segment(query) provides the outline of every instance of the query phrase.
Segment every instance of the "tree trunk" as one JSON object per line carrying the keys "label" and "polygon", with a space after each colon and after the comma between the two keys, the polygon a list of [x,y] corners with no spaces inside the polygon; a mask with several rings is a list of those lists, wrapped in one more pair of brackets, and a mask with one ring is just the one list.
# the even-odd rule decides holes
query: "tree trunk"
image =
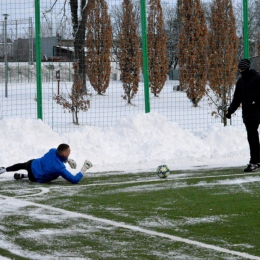
{"label": "tree trunk", "polygon": [[[78,62],[79,68],[79,74],[81,78],[82,82],[82,92],[86,94],[87,94],[86,81],[86,74],[85,53],[85,42],[86,26],[86,22],[88,10],[90,6],[95,0],[89,0],[87,4],[86,5],[87,0],[80,0],[80,9],[79,11],[78,8],[78,0],[70,0],[71,13],[72,17],[73,30],[74,42],[74,61]],[[80,21],[78,14],[80,10],[81,19]]]}
{"label": "tree trunk", "polygon": [[75,111],[76,125],[79,125],[78,116],[78,108],[77,105]]}
{"label": "tree trunk", "polygon": [[78,110],[77,106],[73,106],[71,110],[72,114],[73,124],[78,125],[79,125],[78,116]]}
{"label": "tree trunk", "polygon": [[73,106],[71,110],[72,116],[72,120],[74,125],[76,123],[75,116],[75,110]]}
{"label": "tree trunk", "polygon": [[[74,59],[78,62],[79,66],[79,75],[82,81],[82,92],[86,94],[87,94],[86,83],[86,73],[85,54],[85,49],[84,51],[85,43],[85,37],[80,33],[77,33],[74,43],[75,55]],[[83,29],[82,27],[82,33],[84,30],[84,34],[83,35],[85,35],[85,25]]]}

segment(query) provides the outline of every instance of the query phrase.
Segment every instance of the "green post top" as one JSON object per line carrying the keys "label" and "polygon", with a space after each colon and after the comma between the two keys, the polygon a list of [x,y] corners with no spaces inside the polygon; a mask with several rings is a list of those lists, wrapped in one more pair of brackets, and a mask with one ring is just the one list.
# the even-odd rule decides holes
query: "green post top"
{"label": "green post top", "polygon": [[42,87],[41,68],[41,45],[40,18],[40,0],[35,0],[35,20],[36,44],[36,73],[37,93],[37,118],[39,119],[43,119],[42,106]]}
{"label": "green post top", "polygon": [[244,58],[249,58],[249,47],[248,24],[248,2],[247,0],[243,0],[243,37],[244,53]]}
{"label": "green post top", "polygon": [[150,111],[150,106],[149,87],[149,75],[148,68],[149,70],[148,63],[148,54],[147,39],[147,35],[146,16],[146,1],[144,0],[140,0],[141,17],[142,31],[142,47],[143,67],[144,85],[145,105],[145,113],[149,113]]}

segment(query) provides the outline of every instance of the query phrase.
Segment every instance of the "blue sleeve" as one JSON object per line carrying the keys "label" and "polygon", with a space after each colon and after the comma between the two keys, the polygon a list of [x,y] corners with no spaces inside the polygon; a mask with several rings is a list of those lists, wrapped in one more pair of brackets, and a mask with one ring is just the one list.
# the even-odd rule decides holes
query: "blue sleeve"
{"label": "blue sleeve", "polygon": [[77,184],[83,177],[83,174],[80,172],[75,175],[71,174],[65,167],[60,173],[61,177],[62,177],[73,184]]}

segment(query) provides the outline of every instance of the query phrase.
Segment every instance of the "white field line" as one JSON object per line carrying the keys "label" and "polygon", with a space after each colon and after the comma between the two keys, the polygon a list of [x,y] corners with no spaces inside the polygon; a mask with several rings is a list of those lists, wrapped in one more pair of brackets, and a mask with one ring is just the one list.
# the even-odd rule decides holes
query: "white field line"
{"label": "white field line", "polygon": [[[193,179],[217,178],[225,177],[242,176],[256,175],[260,175],[259,171],[253,173],[247,173],[224,175],[202,176],[198,176],[192,177],[194,176],[182,177],[174,176],[174,178],[145,180],[147,179],[141,180],[130,181],[122,182],[114,182],[108,183],[110,182],[96,183],[88,184],[80,185],[82,184],[77,185],[65,186],[52,186],[48,188],[44,187],[38,187],[27,189],[23,189],[23,191],[42,190],[38,193],[36,193],[14,196],[19,198],[26,197],[32,197],[45,194],[49,192],[52,189],[78,189],[79,185],[81,187],[101,186],[105,186],[109,185],[111,186],[116,185],[142,183],[156,182],[165,181],[186,180]],[[1,192],[7,192],[14,191],[16,190],[1,190]],[[214,185],[223,185],[223,183],[214,183]],[[230,185],[239,185],[239,183],[230,183]],[[208,184],[204,183],[206,184],[202,184],[199,186],[205,186]],[[187,185],[187,187],[195,186],[197,185]],[[252,182],[255,180],[250,180],[247,182]],[[35,185],[40,185],[39,183],[35,183]]]}
{"label": "white field line", "polygon": [[[75,188],[75,186],[83,186],[81,187],[90,186],[97,186],[114,185],[127,184],[140,183],[153,182],[168,181],[183,180],[196,179],[215,178],[227,177],[240,176],[260,175],[260,173],[258,170],[257,172],[243,173],[230,174],[218,175],[212,175],[206,176],[208,175],[198,176],[192,176],[192,174],[187,174],[190,176],[184,177],[179,177],[178,174],[174,175],[175,174],[170,175],[168,178],[162,179],[159,178],[147,180],[147,179],[123,182],[105,183],[95,183],[83,185],[81,185],[63,186],[62,188]],[[13,178],[11,179],[3,179],[3,181],[14,181]],[[61,186],[53,186],[50,188],[59,188],[60,190]],[[1,190],[1,192],[4,192],[9,191],[11,190]],[[34,183],[37,185],[38,185],[38,183]],[[22,180],[25,181],[27,180]],[[27,195],[23,196],[24,197]]]}
{"label": "white field line", "polygon": [[[117,185],[127,184],[144,183],[152,182],[169,181],[184,180],[197,179],[216,178],[227,177],[240,176],[259,175],[260,175],[260,172],[256,173],[248,173],[234,174],[226,175],[228,174],[223,175],[203,176],[198,176],[192,177],[194,176],[183,177],[179,177],[177,176],[173,178],[159,179],[146,180],[146,179],[142,180],[128,181],[124,182],[98,183],[86,184],[82,185],[80,184],[77,186],[84,187],[97,186],[101,186],[112,185],[110,186]],[[69,188],[67,189],[78,187],[73,185],[71,186],[52,186],[51,189],[62,189],[60,188],[64,189]],[[216,185],[224,185],[221,183],[213,183]],[[237,185],[240,183],[232,183],[229,185]],[[187,185],[187,187],[194,186],[192,185]],[[205,186],[207,185],[205,182]],[[200,185],[203,186],[203,184]]]}
{"label": "white field line", "polygon": [[19,205],[23,204],[25,206],[33,206],[46,209],[51,211],[55,211],[68,216],[72,218],[81,218],[93,221],[104,223],[113,226],[126,229],[133,231],[142,233],[153,236],[157,236],[170,239],[172,241],[184,243],[200,247],[211,250],[238,256],[243,257],[247,259],[251,259],[260,260],[260,257],[232,250],[230,250],[217,246],[207,244],[196,241],[175,236],[166,234],[159,232],[146,229],[137,226],[129,225],[125,224],[121,222],[118,222],[102,218],[95,217],[87,214],[79,213],[58,208],[42,204],[31,202],[21,200],[16,198],[0,195],[0,197],[7,200],[11,200]]}

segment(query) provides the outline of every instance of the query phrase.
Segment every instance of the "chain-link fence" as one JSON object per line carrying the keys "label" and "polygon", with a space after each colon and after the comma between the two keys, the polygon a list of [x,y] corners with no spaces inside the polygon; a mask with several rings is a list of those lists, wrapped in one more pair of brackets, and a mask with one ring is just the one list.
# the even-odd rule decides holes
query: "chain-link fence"
{"label": "chain-link fence", "polygon": [[[42,119],[57,132],[69,132],[87,125],[106,127],[115,125],[117,121],[128,115],[147,112],[147,101],[151,112],[158,112],[169,120],[177,123],[183,128],[196,132],[201,132],[211,124],[224,121],[221,119],[223,106],[213,103],[208,80],[204,88],[208,89],[195,107],[193,100],[187,97],[187,91],[180,82],[179,41],[180,33],[183,26],[183,21],[178,12],[180,1],[175,0],[159,1],[143,1],[145,9],[140,5],[140,1],[105,0],[91,1],[64,1],[44,0],[39,2],[40,10],[36,9],[36,1],[28,0],[19,0],[9,1],[0,0],[2,15],[0,31],[0,118],[20,117],[37,119],[40,114],[36,111],[42,110]],[[228,123],[242,128],[241,109],[236,114]],[[201,3],[205,13],[206,25],[210,15],[210,7],[211,1],[206,1]],[[40,21],[40,47],[37,47],[37,37],[36,23],[38,17]],[[158,23],[153,36],[150,30],[152,21]],[[147,53],[143,53],[145,45],[144,36],[147,36]],[[142,66],[147,58],[148,64],[148,71]],[[242,25],[237,17],[237,32]],[[162,9],[153,9],[156,3],[160,5]],[[252,59],[253,66],[257,66],[256,58]],[[37,60],[37,48],[41,58]],[[128,39],[127,30],[132,33]],[[156,38],[163,31],[165,35]],[[152,48],[156,54],[152,58]],[[150,74],[153,66],[155,74]],[[146,87],[147,82],[149,86],[148,93]]]}

